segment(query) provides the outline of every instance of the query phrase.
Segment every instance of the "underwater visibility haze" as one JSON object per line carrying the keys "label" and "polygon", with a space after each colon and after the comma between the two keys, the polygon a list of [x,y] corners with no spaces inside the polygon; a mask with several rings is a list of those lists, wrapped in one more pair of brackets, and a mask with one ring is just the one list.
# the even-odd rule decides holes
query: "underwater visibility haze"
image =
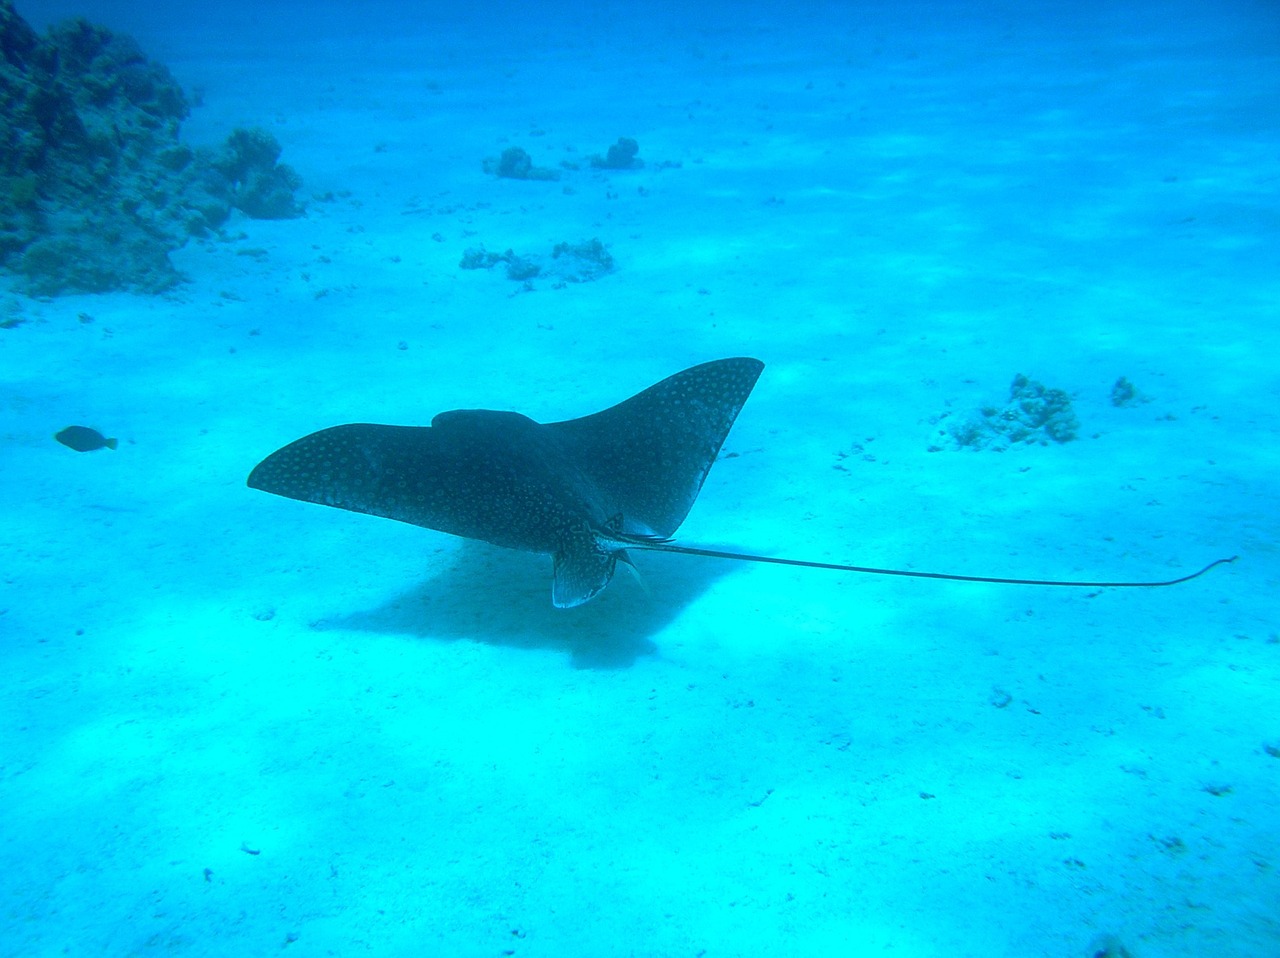
{"label": "underwater visibility haze", "polygon": [[0,482],[7,511],[1,527],[0,955],[776,956],[845,955],[1186,958],[1280,956],[1280,627],[1277,623],[1280,353],[1280,9],[1259,0],[1212,3],[497,3],[136,4],[113,0],[0,0]]}

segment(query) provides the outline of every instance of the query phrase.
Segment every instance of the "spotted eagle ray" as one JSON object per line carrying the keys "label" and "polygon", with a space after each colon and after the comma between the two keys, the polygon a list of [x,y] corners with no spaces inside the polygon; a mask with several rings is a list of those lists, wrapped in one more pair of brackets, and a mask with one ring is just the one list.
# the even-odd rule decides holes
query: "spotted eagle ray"
{"label": "spotted eagle ray", "polygon": [[1230,559],[1219,559],[1193,574],[1161,582],[1097,582],[1023,579],[876,568],[729,552],[678,545],[671,539],[691,508],[737,416],[764,367],[753,358],[730,358],[691,367],[602,412],[544,425],[514,411],[456,410],[439,413],[427,427],[355,423],[322,429],[288,444],[262,460],[248,476],[248,486],[293,499],[384,517],[504,547],[554,556],[552,602],[561,609],[581,605],[600,593],[610,581],[618,561],[629,563],[628,548],[862,573],[1024,585],[1091,587],[1153,587],[1185,582]]}

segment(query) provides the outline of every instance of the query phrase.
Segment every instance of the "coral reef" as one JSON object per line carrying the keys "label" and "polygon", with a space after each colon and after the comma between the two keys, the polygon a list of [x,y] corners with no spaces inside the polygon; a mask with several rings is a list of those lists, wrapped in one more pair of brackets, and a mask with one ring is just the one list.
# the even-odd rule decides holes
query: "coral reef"
{"label": "coral reef", "polygon": [[180,124],[189,113],[187,98],[166,67],[147,59],[132,39],[77,18],[55,26],[42,38],[17,14],[9,0],[0,0],[0,107],[6,120],[0,130],[0,264],[18,274],[20,287],[36,295],[128,289],[159,292],[180,279],[168,257],[190,237],[219,227],[235,207],[252,217],[298,216],[301,212],[292,195],[301,182],[296,173],[277,162],[281,148],[265,130],[236,130],[220,150],[194,150],[179,143]]}
{"label": "coral reef", "polygon": [[1017,443],[1047,445],[1051,442],[1062,443],[1078,438],[1079,422],[1072,408],[1070,396],[1064,390],[1047,388],[1041,383],[1019,374],[1011,382],[1008,402],[1004,407],[984,406],[979,413],[951,426],[948,431],[958,447],[1002,451]]}

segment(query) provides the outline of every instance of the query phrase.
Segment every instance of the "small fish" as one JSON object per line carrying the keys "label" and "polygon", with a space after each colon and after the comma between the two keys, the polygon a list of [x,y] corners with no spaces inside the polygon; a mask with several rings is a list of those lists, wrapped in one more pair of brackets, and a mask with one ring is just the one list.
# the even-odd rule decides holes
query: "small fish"
{"label": "small fish", "polygon": [[107,438],[93,428],[77,425],[72,425],[57,433],[54,437],[58,442],[78,452],[94,451],[105,447],[114,450],[118,448],[118,440],[114,438]]}

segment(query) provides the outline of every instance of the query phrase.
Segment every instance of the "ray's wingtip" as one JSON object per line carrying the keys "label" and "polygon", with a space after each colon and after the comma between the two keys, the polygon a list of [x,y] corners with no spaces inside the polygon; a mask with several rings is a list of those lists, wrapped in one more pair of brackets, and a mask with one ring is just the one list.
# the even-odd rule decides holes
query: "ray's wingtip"
{"label": "ray's wingtip", "polygon": [[266,460],[264,460],[253,467],[253,468],[247,476],[245,482],[246,487],[259,490],[266,491],[261,482],[261,477],[262,467]]}

